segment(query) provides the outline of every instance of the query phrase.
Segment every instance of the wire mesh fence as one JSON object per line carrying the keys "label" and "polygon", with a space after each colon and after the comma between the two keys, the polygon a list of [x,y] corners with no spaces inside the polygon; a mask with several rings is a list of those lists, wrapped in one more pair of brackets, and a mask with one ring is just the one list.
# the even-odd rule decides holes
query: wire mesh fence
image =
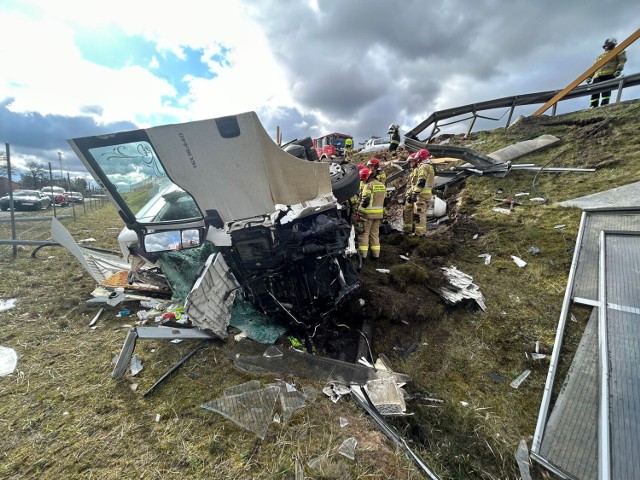
{"label": "wire mesh fence", "polygon": [[81,203],[71,203],[65,207],[55,206],[46,210],[30,211],[0,211],[0,256],[14,255],[18,246],[23,245],[37,246],[47,242],[51,242],[51,219],[55,218],[63,223],[72,222],[89,213],[102,208],[109,203],[105,197],[86,197]]}

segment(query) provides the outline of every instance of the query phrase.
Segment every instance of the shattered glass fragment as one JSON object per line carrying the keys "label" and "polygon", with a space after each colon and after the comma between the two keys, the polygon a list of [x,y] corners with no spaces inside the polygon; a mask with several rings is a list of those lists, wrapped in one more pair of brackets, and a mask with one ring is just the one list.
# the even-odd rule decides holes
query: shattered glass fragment
{"label": "shattered glass fragment", "polygon": [[259,438],[264,439],[269,425],[272,421],[277,399],[280,391],[280,387],[267,387],[260,390],[248,392],[231,396],[225,396],[201,405],[202,408],[218,413],[235,423],[239,426],[255,433]]}
{"label": "shattered glass fragment", "polygon": [[302,408],[306,405],[304,395],[300,392],[296,391],[290,392],[284,392],[280,391],[280,400],[284,421],[287,422],[292,416],[296,411]]}
{"label": "shattered glass fragment", "polygon": [[309,460],[306,464],[312,469],[317,469],[320,465],[324,458],[324,454]]}
{"label": "shattered glass fragment", "polygon": [[273,422],[276,423],[281,423],[280,415],[277,413],[275,413],[273,418]]}
{"label": "shattered glass fragment", "polygon": [[136,354],[134,354],[131,359],[130,367],[131,369],[131,375],[133,376],[137,375],[141,370],[142,372],[143,366],[142,362],[140,359]]}
{"label": "shattered glass fragment", "polygon": [[533,246],[528,249],[528,253],[535,254],[537,254],[541,252],[541,251],[538,247],[534,246]]}
{"label": "shattered glass fragment", "polygon": [[250,381],[237,385],[225,388],[223,391],[223,396],[231,396],[240,394],[261,389],[262,387],[261,383],[257,380],[250,380]]}
{"label": "shattered glass fragment", "polygon": [[491,254],[485,253],[478,255],[479,256],[477,257],[484,258],[484,265],[489,265],[491,261]]}
{"label": "shattered glass fragment", "polygon": [[315,401],[317,397],[318,393],[317,389],[311,386],[303,386],[302,388],[302,392],[307,402],[307,403],[311,403]]}
{"label": "shattered glass fragment", "polygon": [[282,357],[284,355],[283,354],[278,348],[274,346],[270,346],[262,355],[268,358]]}
{"label": "shattered glass fragment", "polygon": [[530,461],[529,460],[529,454],[527,445],[526,441],[522,438],[515,453],[515,457],[519,467],[522,480],[531,480],[529,468]]}
{"label": "shattered glass fragment", "polygon": [[344,441],[338,449],[338,453],[352,460],[355,460],[355,449],[357,444],[357,440],[353,437],[349,437]]}
{"label": "shattered glass fragment", "polygon": [[340,417],[339,420],[340,427],[343,428],[349,424],[349,423],[347,419],[343,417]]}

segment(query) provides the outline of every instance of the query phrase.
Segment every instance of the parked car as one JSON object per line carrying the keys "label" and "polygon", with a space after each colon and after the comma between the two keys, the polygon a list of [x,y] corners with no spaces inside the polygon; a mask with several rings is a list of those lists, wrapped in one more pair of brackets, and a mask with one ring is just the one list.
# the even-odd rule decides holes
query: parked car
{"label": "parked car", "polygon": [[53,206],[61,206],[63,207],[69,205],[65,194],[65,190],[61,187],[53,186],[48,186],[50,187],[45,187],[41,189],[41,193],[42,192],[48,195],[52,202]]}
{"label": "parked car", "polygon": [[71,191],[69,192],[64,192],[64,195],[69,203],[81,203],[84,201],[84,197],[82,193],[78,192]]}
{"label": "parked car", "polygon": [[[156,265],[174,258],[179,265],[175,272],[163,271],[170,285],[193,286],[185,301],[185,311],[195,326],[225,338],[231,302],[237,293],[273,319],[308,333],[329,317],[359,286],[359,276],[349,254],[355,253],[352,228],[340,202],[357,193],[359,181],[357,169],[345,169],[336,164],[297,158],[281,148],[270,138],[253,111],[233,116],[99,136],[71,139],[69,143],[98,183],[103,186],[126,224],[119,237],[121,248],[135,276],[142,266]],[[170,275],[186,273],[189,278],[169,279]]]}
{"label": "parked car", "polygon": [[[14,210],[40,210],[44,208],[47,209],[51,208],[52,203],[49,196],[38,190],[17,190],[13,192]],[[7,211],[10,206],[10,198],[8,194],[0,198],[0,209],[3,211]]]}
{"label": "parked car", "polygon": [[383,150],[388,150],[391,139],[389,135],[384,137],[372,138],[366,141],[364,146],[360,153],[368,153]]}

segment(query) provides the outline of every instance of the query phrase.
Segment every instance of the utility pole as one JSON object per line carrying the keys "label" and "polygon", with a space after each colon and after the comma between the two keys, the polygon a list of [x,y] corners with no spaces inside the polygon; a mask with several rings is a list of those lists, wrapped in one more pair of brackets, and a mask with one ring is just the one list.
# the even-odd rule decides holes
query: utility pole
{"label": "utility pole", "polygon": [[58,155],[60,166],[61,183],[61,187],[64,180],[64,179],[62,167],[62,153],[59,149],[58,151]]}

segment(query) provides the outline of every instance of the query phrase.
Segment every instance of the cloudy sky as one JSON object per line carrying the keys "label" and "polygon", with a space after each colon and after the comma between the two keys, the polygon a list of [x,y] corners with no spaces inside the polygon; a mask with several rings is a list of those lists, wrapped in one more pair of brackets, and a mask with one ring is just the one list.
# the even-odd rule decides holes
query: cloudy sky
{"label": "cloudy sky", "polygon": [[[34,160],[59,171],[58,151],[63,151],[63,169],[74,177],[84,170],[65,140],[71,138],[216,117],[254,110],[273,138],[279,125],[285,141],[337,131],[352,134],[358,144],[373,135],[385,135],[389,123],[398,123],[407,132],[435,111],[512,95],[563,88],[593,63],[605,38],[615,36],[620,43],[640,27],[640,2],[636,0],[399,0],[395,1],[363,0],[230,0],[220,1],[182,0],[175,2],[156,0],[1,0],[0,19],[3,40],[0,46],[0,141],[10,144],[12,163],[18,167]],[[640,73],[640,40],[627,49],[628,60],[624,74]],[[628,98],[640,98],[640,92],[629,89]],[[536,107],[516,113],[531,114]],[[582,102],[566,109],[583,108]]]}

